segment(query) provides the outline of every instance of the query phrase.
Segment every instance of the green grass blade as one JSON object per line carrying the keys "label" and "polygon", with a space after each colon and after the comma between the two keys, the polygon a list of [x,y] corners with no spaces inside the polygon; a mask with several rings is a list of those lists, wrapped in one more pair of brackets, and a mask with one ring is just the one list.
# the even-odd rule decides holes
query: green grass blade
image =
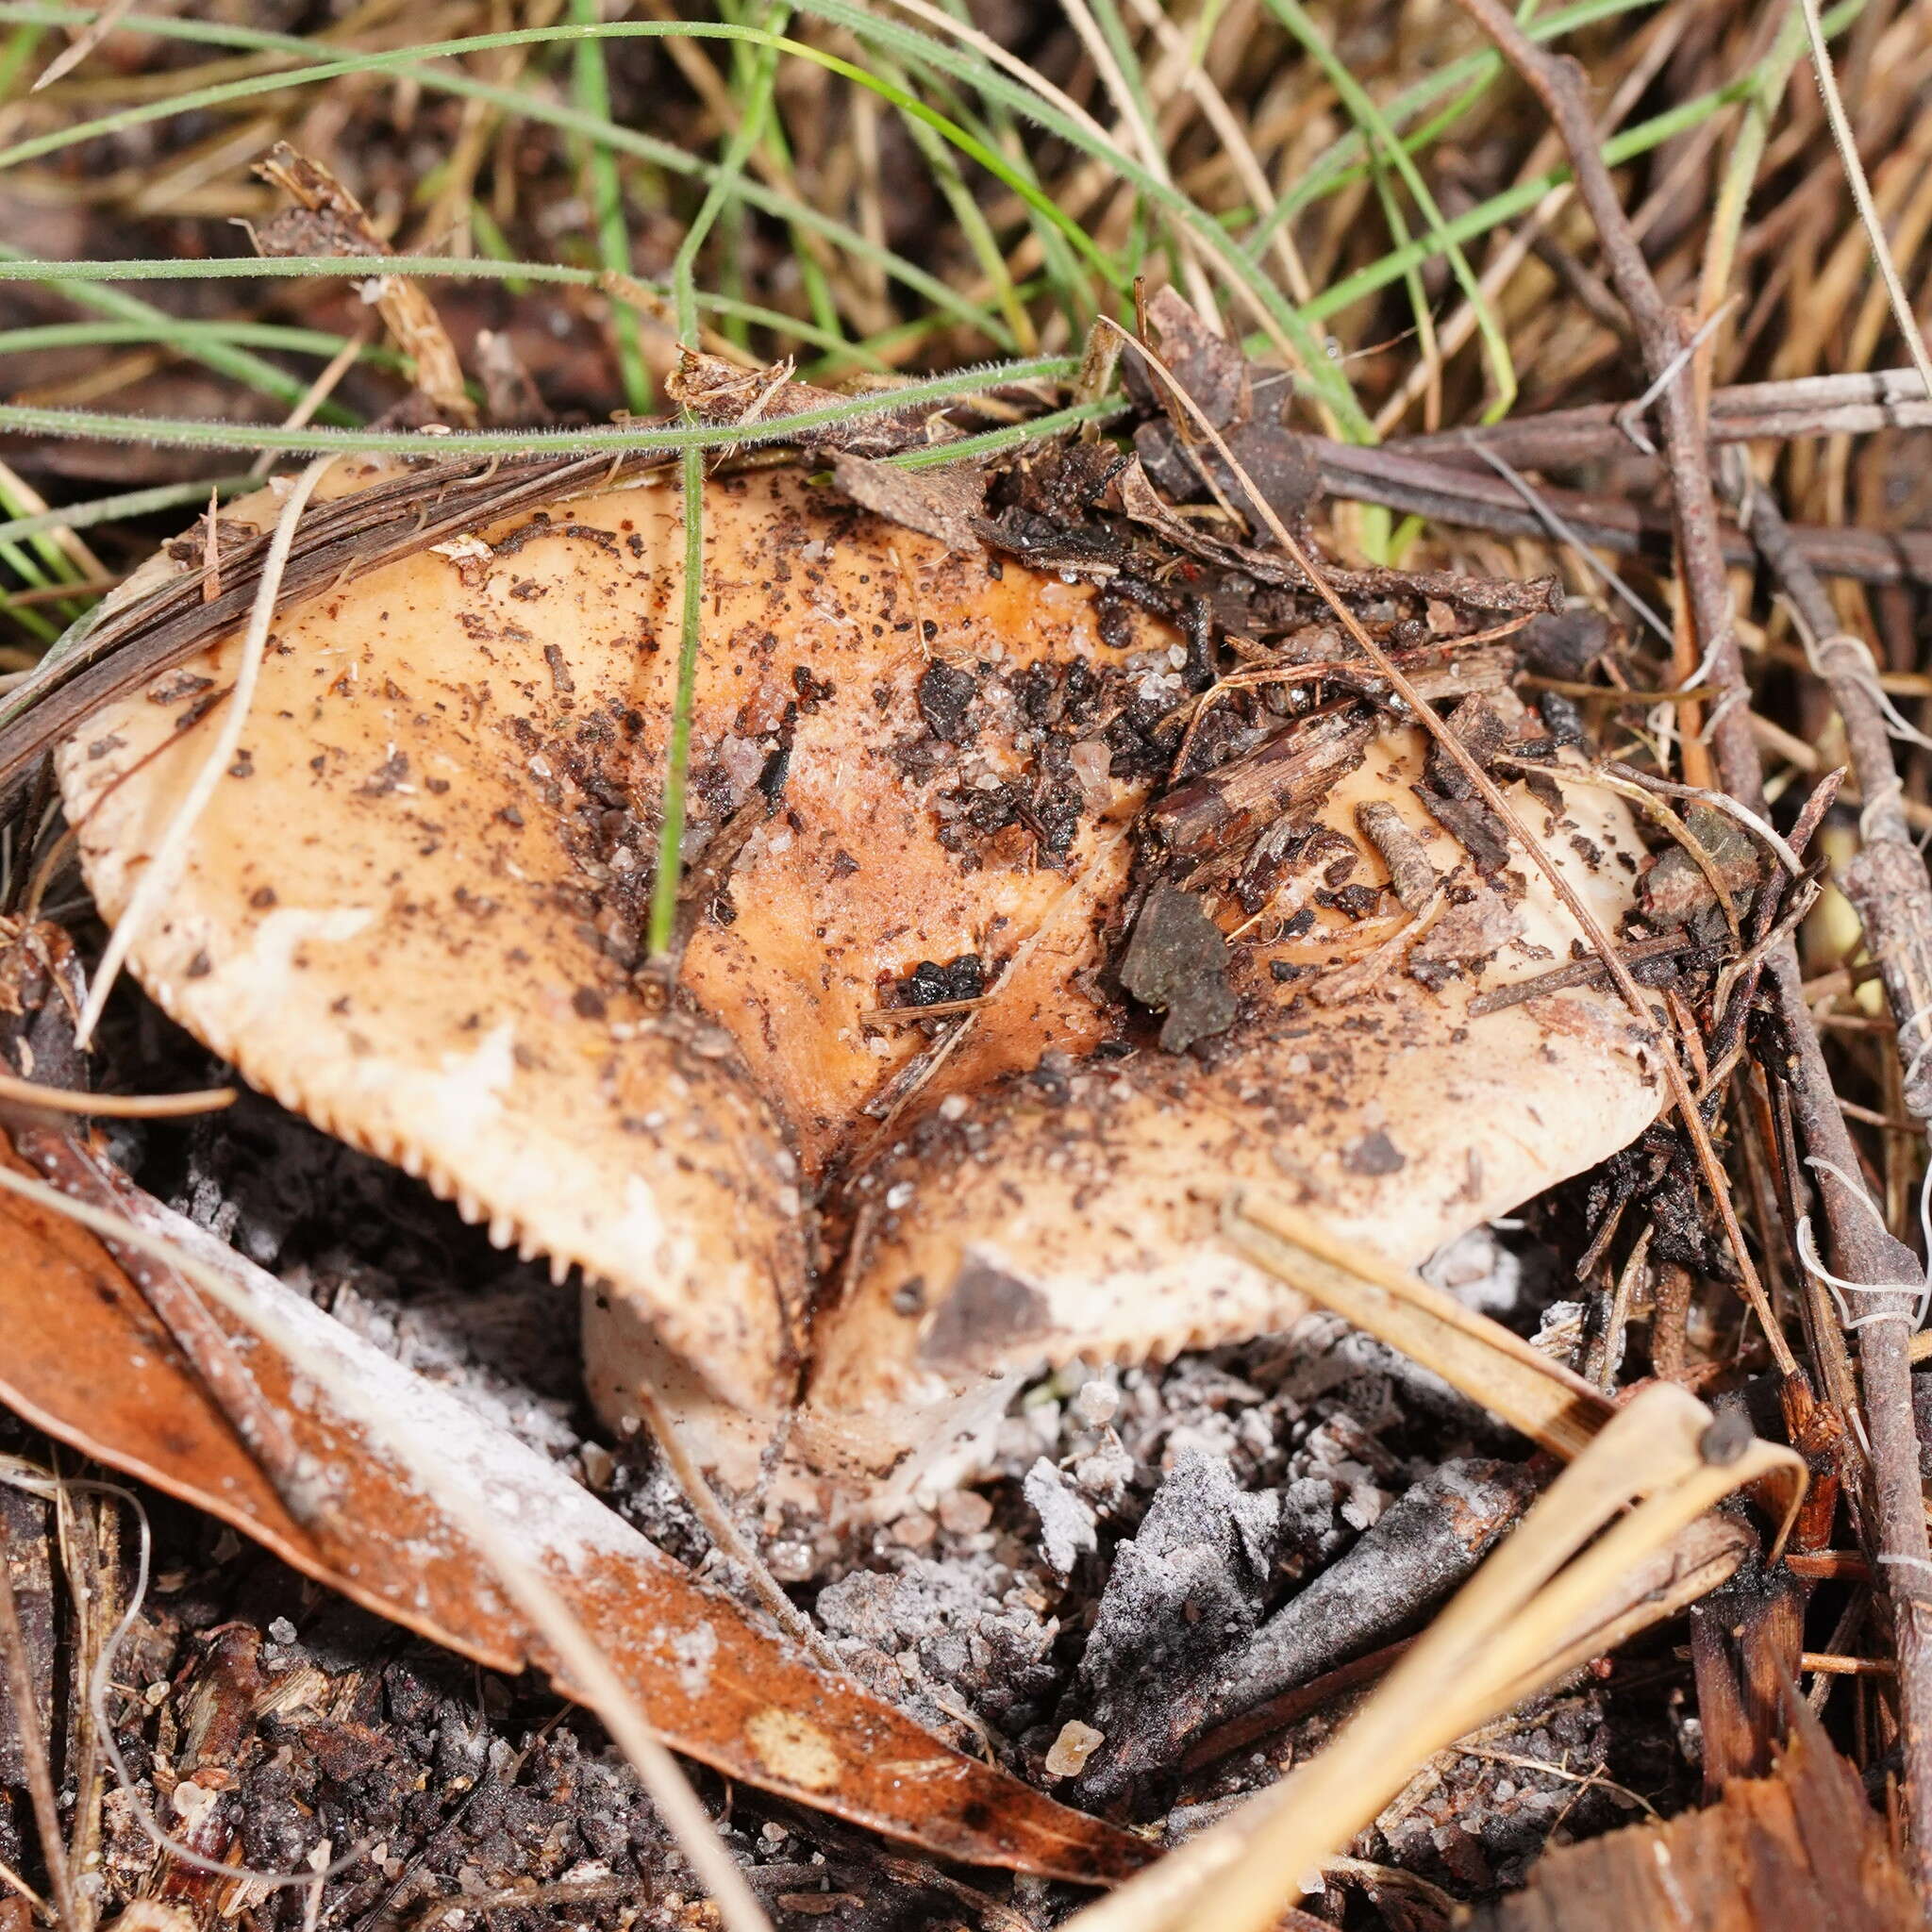
{"label": "green grass blade", "polygon": [[682,872],[682,845],[686,821],[686,774],[689,762],[697,663],[702,636],[703,535],[703,452],[695,447],[686,450],[681,463],[681,491],[685,536],[679,653],[672,725],[668,746],[664,808],[648,924],[647,951],[653,958],[662,958],[668,952],[674,934]]}
{"label": "green grass blade", "polygon": [[[628,277],[633,272],[633,258],[624,208],[624,190],[614,151],[607,142],[588,142],[583,158],[594,227],[603,266]],[[653,407],[653,385],[642,349],[640,321],[634,309],[617,300],[611,307],[613,336],[622,384],[630,409],[644,414]],[[584,115],[608,124],[612,120],[608,78],[602,41],[587,36],[574,49],[573,92],[576,107]],[[579,25],[595,24],[599,18],[598,0],[572,0],[572,18]]]}
{"label": "green grass blade", "polygon": [[[799,9],[845,28],[864,44],[884,46],[904,63],[923,62],[955,77],[1112,167],[1195,238],[1205,255],[1301,360],[1309,383],[1349,434],[1371,440],[1374,433],[1342,371],[1330,361],[1306,318],[1231,243],[1218,220],[1101,134],[976,55],[838,0],[799,0]],[[514,110],[563,124],[561,109],[544,110],[532,95],[440,73],[424,62],[494,47],[569,42],[591,34],[613,38],[652,38],[676,33],[760,43],[770,36],[725,23],[615,22],[598,25],[519,29],[439,42],[399,53],[358,55],[285,75],[261,76],[192,92],[172,103],[149,103],[87,125],[90,135],[195,106],[334,77],[341,73],[398,70],[420,75],[425,84],[500,101]],[[1118,287],[1122,275],[1041,191],[985,144],[921,102],[905,103],[1060,230]],[[793,41],[783,48],[893,99],[896,92],[854,64]],[[7,2],[0,17],[52,25],[90,17],[84,10]],[[71,128],[20,142],[0,153],[0,167],[70,143],[84,131]],[[128,27],[194,39],[211,37],[201,24],[129,15]],[[286,46],[293,39],[241,29],[221,29],[230,44]],[[667,144],[658,143],[664,164],[689,173],[701,170]],[[886,255],[846,228],[856,245],[876,257]]]}
{"label": "green grass blade", "polygon": [[1427,228],[1436,251],[1446,256],[1457,282],[1471,304],[1488,358],[1497,395],[1484,420],[1507,412],[1517,393],[1517,378],[1505,334],[1459,244],[1446,234],[1443,215],[1409,154],[1381,110],[1309,20],[1299,0],[1263,0],[1270,13],[1322,69],[1350,115],[1362,130],[1372,155],[1384,158],[1402,179]]}
{"label": "green grass blade", "polygon": [[[64,274],[65,264],[38,262],[0,239],[0,277],[45,281],[58,286],[76,305],[117,319],[140,322],[151,327],[158,339],[170,340],[176,321],[161,309],[115,289],[88,286]],[[308,383],[242,349],[184,333],[180,338],[189,358],[291,406],[301,399]],[[317,414],[322,420],[341,425],[354,424],[355,415],[338,405],[326,404]]]}
{"label": "green grass blade", "polygon": [[344,453],[540,455],[605,451],[668,455],[692,447],[722,450],[786,439],[928,403],[957,400],[1011,384],[1071,378],[1078,370],[1077,358],[1058,357],[971,368],[886,391],[860,394],[791,415],[724,427],[585,426],[556,430],[461,431],[428,437],[417,432],[279,427],[0,404],[0,428],[38,434],[88,436],[190,447],[277,451],[314,455]]}
{"label": "green grass blade", "polygon": [[[436,67],[439,58],[513,45],[566,43],[587,38],[660,38],[680,32],[702,38],[758,41],[758,31],[719,23],[616,22],[591,27],[556,26],[470,37],[391,52],[348,55],[275,74],[247,75],[170,99],[145,103],[0,149],[0,169],[75,144],[169,116],[371,72],[398,74],[434,91],[483,102],[580,140],[596,141],[674,174],[711,182],[718,168],[664,141],[597,118],[533,90],[503,86]],[[1009,347],[1001,319],[962,297],[941,278],[804,202],[743,178],[735,191],[749,204],[780,220],[811,230],[858,258],[872,262],[924,300],[977,328],[991,341]],[[239,46],[300,58],[312,53],[310,43],[296,36],[167,17],[128,15],[124,27],[203,44]],[[47,25],[85,25],[93,16],[90,9],[5,0],[0,18]]]}
{"label": "green grass blade", "polygon": [[78,529],[190,505],[205,505],[211,491],[223,498],[264,488],[261,478],[245,474],[229,476],[124,492],[0,522],[0,542],[15,541],[65,528]]}

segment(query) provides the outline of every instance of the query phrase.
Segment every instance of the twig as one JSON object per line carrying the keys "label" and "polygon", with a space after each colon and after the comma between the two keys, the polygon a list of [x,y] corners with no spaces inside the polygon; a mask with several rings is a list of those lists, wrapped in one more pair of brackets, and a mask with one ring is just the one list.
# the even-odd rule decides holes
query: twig
{"label": "twig", "polygon": [[677,1424],[649,1387],[641,1387],[632,1391],[645,1421],[683,1494],[721,1555],[739,1567],[752,1592],[779,1628],[836,1679],[847,1676],[846,1666],[810,1619],[786,1594],[747,1536],[741,1530],[678,1432]]}
{"label": "twig", "polygon": [[[1932,1888],[1932,1561],[1921,1489],[1907,1345],[1914,1294],[1903,1290],[1870,1299],[1874,1314],[1858,1329],[1858,1350],[1875,1501],[1875,1554],[1894,1607],[1907,1808],[1921,1889]],[[1679,380],[1659,397],[1658,412],[1686,595],[1712,680],[1726,690],[1712,715],[1711,748],[1723,785],[1739,802],[1761,813],[1763,795],[1741,658],[1731,623],[1707,446],[1691,386]],[[1606,263],[1638,330],[1649,374],[1660,376],[1684,342],[1681,325],[1665,303],[1604,165],[1587,109],[1581,68],[1534,46],[1496,0],[1457,0],[1542,100],[1570,153],[1578,190],[1599,231]],[[1857,1159],[1804,998],[1795,947],[1788,937],[1769,951],[1766,974],[1793,1042],[1792,1096],[1807,1150],[1854,1174]],[[1890,1238],[1878,1215],[1835,1177],[1824,1189],[1835,1266],[1851,1280],[1875,1285],[1916,1281],[1920,1273],[1908,1251]]]}
{"label": "twig", "polygon": [[[1885,1231],[1876,1208],[1852,1196],[1840,1175],[1858,1173],[1857,1158],[1803,992],[1796,954],[1788,941],[1770,959],[1773,994],[1798,1050],[1790,1073],[1790,1092],[1807,1148],[1828,1184],[1821,1185],[1835,1270],[1857,1284],[1900,1284],[1892,1295],[1862,1294],[1857,1343],[1874,1507],[1874,1564],[1891,1608],[1913,1857],[1922,1888],[1932,1884],[1932,1558],[1921,1490],[1911,1385],[1913,1307],[1919,1263]],[[1870,654],[1860,641],[1841,633],[1821,585],[1789,545],[1787,527],[1775,507],[1761,497],[1753,505],[1752,530],[1804,623],[1819,640],[1812,657],[1839,708],[1866,802],[1860,815],[1862,848],[1842,880],[1858,911],[1897,1024],[1906,1105],[1924,1122],[1932,1108],[1932,1086],[1916,1041],[1932,1006],[1932,890],[1911,837]]]}
{"label": "twig", "polygon": [[[1648,505],[1541,484],[1533,508],[1504,477],[1472,471],[1467,460],[1491,451],[1512,467],[1571,460],[1569,454],[1537,453],[1533,437],[1497,442],[1472,429],[1452,445],[1409,443],[1372,449],[1310,438],[1324,488],[1330,495],[1384,506],[1435,520],[1507,534],[1547,538],[1552,515],[1561,520],[1566,540],[1629,556],[1662,550],[1669,520]],[[1885,532],[1840,526],[1793,525],[1793,545],[1816,571],[1873,584],[1932,583],[1932,535],[1917,531]],[[1749,565],[1755,555],[1748,534],[1725,521],[1719,525],[1719,542],[1726,565]],[[1525,419],[1520,427],[1533,432],[1537,419]]]}
{"label": "twig", "polygon": [[0,1513],[0,1655],[16,1733],[56,1911],[56,1924],[63,1928],[76,1926],[75,1901],[44,1740],[40,1729],[40,1711],[11,1578],[8,1532],[5,1516]]}
{"label": "twig", "polygon": [[[1602,961],[1591,958],[1560,966],[1530,978],[1492,990],[1470,1001],[1469,1017],[1479,1018],[1535,998],[1578,986],[1599,983],[1607,975]],[[1626,965],[1700,949],[1700,942],[1678,933],[1635,942],[1623,949],[1622,956]]]}
{"label": "twig", "polygon": [[[1733,624],[1708,452],[1689,365],[1678,360],[1688,341],[1680,320],[1667,306],[1605,165],[1585,91],[1583,72],[1572,58],[1552,56],[1530,42],[1498,0],[1457,0],[1541,101],[1569,154],[1578,192],[1597,228],[1604,263],[1636,329],[1648,377],[1665,385],[1656,402],[1679,562],[1692,632],[1680,645],[1679,674],[1701,662],[1720,671],[1722,684],[1742,684],[1742,667]],[[1686,774],[1694,782],[1707,782],[1707,756],[1697,737],[1693,712],[1687,708],[1684,721]],[[1749,745],[1748,720],[1734,707],[1715,720],[1714,736]]]}
{"label": "twig", "polygon": [[1793,1113],[1807,1148],[1822,1174],[1820,1189],[1835,1270],[1860,1284],[1900,1284],[1892,1295],[1866,1294],[1857,1340],[1874,1508],[1870,1536],[1874,1575],[1880,1575],[1890,1606],[1897,1657],[1904,1768],[1914,1866],[1923,1890],[1932,1880],[1932,1547],[1928,1547],[1912,1402],[1909,1328],[1922,1271],[1910,1251],[1888,1234],[1876,1209],[1839,1177],[1858,1173],[1857,1151],[1833,1091],[1821,1042],[1806,1005],[1795,948],[1788,939],[1767,958],[1768,986],[1794,1049],[1787,1073]]}
{"label": "twig", "polygon": [[[1802,439],[1932,426],[1932,403],[1925,400],[1916,370],[1894,369],[1795,378],[1719,388],[1711,394],[1706,433],[1712,446],[1783,439]],[[1521,467],[1564,466],[1593,461],[1627,449],[1627,438],[1619,421],[1629,405],[1597,404],[1524,416],[1492,425],[1391,440],[1387,448],[1408,456],[1435,456],[1453,462],[1465,458],[1470,443],[1481,443]]]}
{"label": "twig", "polygon": [[1480,443],[1473,443],[1475,453],[1508,484],[1512,491],[1557,540],[1569,545],[1581,564],[1614,589],[1624,601],[1668,645],[1674,641],[1670,625],[1612,569],[1597,560],[1582,535],[1567,524],[1533,485],[1507,460]]}
{"label": "twig", "polygon": [[1861,851],[1842,872],[1841,885],[1857,911],[1897,1025],[1906,1108],[1922,1122],[1932,1121],[1932,1053],[1927,1053],[1927,1029],[1932,1026],[1932,887],[1905,814],[1904,796],[1873,656],[1865,642],[1844,631],[1816,575],[1790,545],[1789,528],[1776,506],[1762,491],[1752,500],[1749,529],[1766,561],[1780,580],[1807,633],[1810,658],[1843,720],[1846,741],[1864,802],[1860,814]]}
{"label": "twig", "polygon": [[1919,375],[1926,399],[1932,400],[1932,365],[1908,296],[1892,258],[1837,84],[1817,0],[1799,0],[1811,46],[1817,82],[1831,130],[1861,223],[1864,227],[1897,325]]}

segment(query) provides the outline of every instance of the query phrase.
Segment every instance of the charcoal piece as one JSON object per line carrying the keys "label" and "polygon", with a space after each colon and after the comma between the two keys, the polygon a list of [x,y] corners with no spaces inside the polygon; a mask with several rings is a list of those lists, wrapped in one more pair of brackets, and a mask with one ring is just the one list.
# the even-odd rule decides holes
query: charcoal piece
{"label": "charcoal piece", "polygon": [[1560,746],[1580,743],[1586,736],[1581,709],[1570,696],[1557,691],[1545,691],[1537,695],[1537,708],[1551,738]]}
{"label": "charcoal piece", "polygon": [[[1640,898],[1646,920],[1661,929],[1698,928],[1701,916],[1717,912],[1717,899],[1703,867],[1682,844],[1671,844],[1660,853],[1640,885]],[[1684,824],[1711,860],[1734,905],[1742,910],[1752,893],[1765,881],[1765,857],[1749,833],[1730,815],[1707,805],[1694,804],[1684,813]],[[1705,921],[1713,938],[1723,929],[1717,919]]]}
{"label": "charcoal piece", "polygon": [[1426,985],[1432,972],[1458,971],[1489,959],[1522,934],[1524,928],[1522,912],[1497,891],[1485,888],[1464,902],[1448,907],[1408,954],[1408,971]]}
{"label": "charcoal piece", "polygon": [[[1177,1566],[1155,1567],[1174,1540],[1165,1523],[1156,1525],[1164,1486],[1135,1545],[1123,1546],[1071,1704],[1108,1736],[1081,1779],[1079,1797],[1092,1808],[1148,1807],[1159,1803],[1190,1743],[1206,1731],[1402,1636],[1465,1578],[1528,1504],[1539,1485],[1528,1465],[1474,1458],[1453,1459],[1410,1488],[1349,1551],[1270,1618],[1239,1642],[1223,1641],[1217,1634],[1241,1623],[1239,1553],[1229,1548],[1219,1585],[1202,1576],[1202,1555],[1192,1551],[1186,1591],[1178,1587]],[[1141,1565],[1129,1572],[1127,1553],[1145,1543],[1154,1525],[1165,1534],[1144,1565],[1150,1577],[1168,1586],[1165,1597],[1138,1582]],[[1123,1671],[1123,1658],[1143,1674],[1124,1688],[1107,1675]],[[1191,1630],[1192,1646],[1178,1639],[1163,1648],[1156,1632]],[[1089,1685],[1113,1685],[1110,1699],[1094,1691],[1079,1702]],[[1139,1637],[1138,1651],[1120,1633]]]}
{"label": "charcoal piece", "polygon": [[1451,1459],[1403,1493],[1348,1555],[1321,1574],[1261,1627],[1237,1662],[1241,1707],[1250,1707],[1315,1678],[1352,1657],[1390,1641],[1462,1580],[1531,1500],[1539,1484],[1527,1465],[1480,1458]]}
{"label": "charcoal piece", "polygon": [[1312,843],[1312,829],[1304,822],[1283,816],[1255,841],[1236,876],[1233,891],[1244,913],[1252,916],[1261,911],[1278,889],[1292,863]]}
{"label": "charcoal piece", "polygon": [[943,963],[922,959],[898,986],[898,1005],[908,1007],[926,1007],[980,998],[985,991],[985,964],[979,954],[968,953]]}
{"label": "charcoal piece", "polygon": [[1162,1798],[1156,1780],[1176,1760],[1178,1739],[1228,1660],[1244,1647],[1256,1630],[1281,1534],[1280,1496],[1241,1491],[1224,1458],[1195,1455],[1179,1461],[1158,1489],[1136,1537],[1118,1548],[1088,1645],[1061,1717],[1081,1719],[1102,1732],[1105,1740],[1075,1783],[1078,1803],[1108,1810],[1153,1808]]}
{"label": "charcoal piece", "polygon": [[[1448,732],[1477,765],[1487,771],[1495,756],[1507,745],[1511,736],[1510,721],[1486,696],[1469,698],[1456,707],[1445,721]],[[1475,785],[1442,741],[1432,740],[1427,756],[1427,780],[1436,791],[1461,802],[1476,798]]]}
{"label": "charcoal piece", "polygon": [[[1169,499],[1184,502],[1206,499],[1217,490],[1258,529],[1266,519],[1225,458],[1198,433],[1189,437],[1165,419],[1143,423],[1135,432],[1134,446],[1148,478]],[[1305,513],[1319,486],[1319,474],[1307,439],[1282,425],[1258,421],[1244,425],[1224,438],[1234,459],[1265,506],[1291,525]]]}
{"label": "charcoal piece", "polygon": [[1585,605],[1535,615],[1517,638],[1526,668],[1541,675],[1574,682],[1582,681],[1598,658],[1608,648],[1612,638],[1612,622],[1604,612]]}
{"label": "charcoal piece", "polygon": [[1228,981],[1230,953],[1223,934],[1207,914],[1202,897],[1163,882],[1155,888],[1142,908],[1120,969],[1121,984],[1135,999],[1166,1014],[1159,1045],[1169,1053],[1184,1053],[1194,1041],[1226,1031],[1237,1015],[1237,1001]]}
{"label": "charcoal piece", "polygon": [[1466,848],[1483,876],[1491,877],[1502,871],[1509,857],[1508,832],[1501,820],[1482,803],[1450,797],[1420,785],[1414,790],[1431,813]]}
{"label": "charcoal piece", "polygon": [[1346,1172],[1370,1176],[1384,1176],[1400,1171],[1407,1163],[1407,1158],[1391,1141],[1385,1130],[1377,1129],[1362,1137],[1344,1152],[1341,1164]]}

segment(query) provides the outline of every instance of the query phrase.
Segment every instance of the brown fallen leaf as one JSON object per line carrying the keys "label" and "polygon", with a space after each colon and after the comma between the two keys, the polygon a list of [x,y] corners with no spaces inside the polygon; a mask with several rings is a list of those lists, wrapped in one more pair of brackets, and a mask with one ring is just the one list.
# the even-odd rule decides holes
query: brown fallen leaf
{"label": "brown fallen leaf", "polygon": [[[730,1775],[949,1857],[1099,1884],[1141,1863],[1140,1842],[941,1744],[899,1712],[820,1674],[601,1505],[554,1465],[425,1382],[195,1226],[130,1189],[122,1197],[130,1222],[232,1282],[441,1448],[447,1467],[472,1485],[599,1644],[666,1743]],[[247,1452],[122,1269],[94,1236],[47,1208],[11,1193],[0,1198],[0,1315],[8,1341],[0,1362],[0,1397],[31,1424],[105,1463],[209,1511],[364,1607],[496,1671],[549,1668],[566,1695],[574,1690],[422,1490],[275,1354],[217,1309],[208,1317],[228,1337],[308,1470],[322,1473],[314,1524],[299,1523]],[[31,1173],[3,1142],[0,1161],[13,1175]]]}

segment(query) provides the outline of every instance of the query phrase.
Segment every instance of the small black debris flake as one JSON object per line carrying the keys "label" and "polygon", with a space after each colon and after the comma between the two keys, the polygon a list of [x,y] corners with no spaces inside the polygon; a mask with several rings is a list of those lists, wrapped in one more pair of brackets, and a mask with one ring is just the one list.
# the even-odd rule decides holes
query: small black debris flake
{"label": "small black debris flake", "polygon": [[916,701],[924,721],[936,738],[953,743],[965,743],[974,735],[966,723],[966,713],[978,689],[977,680],[969,673],[955,666],[936,661],[922,675],[916,689]]}
{"label": "small black debris flake", "polygon": [[1238,1003],[1228,982],[1229,952],[1224,936],[1206,912],[1201,896],[1163,882],[1153,890],[1141,912],[1120,968],[1121,984],[1138,1002],[1167,1013],[1158,1044],[1167,1052],[1183,1053],[1197,1041],[1226,1031],[1235,1020]]}
{"label": "small black debris flake", "polygon": [[899,985],[899,1004],[910,1007],[926,1007],[981,998],[985,991],[985,965],[979,954],[968,953],[944,963],[921,960]]}
{"label": "small black debris flake", "polygon": [[1356,1174],[1373,1177],[1384,1176],[1399,1171],[1406,1165],[1406,1158],[1395,1146],[1385,1131],[1378,1130],[1364,1137],[1352,1145],[1343,1156],[1342,1164],[1345,1170]]}

